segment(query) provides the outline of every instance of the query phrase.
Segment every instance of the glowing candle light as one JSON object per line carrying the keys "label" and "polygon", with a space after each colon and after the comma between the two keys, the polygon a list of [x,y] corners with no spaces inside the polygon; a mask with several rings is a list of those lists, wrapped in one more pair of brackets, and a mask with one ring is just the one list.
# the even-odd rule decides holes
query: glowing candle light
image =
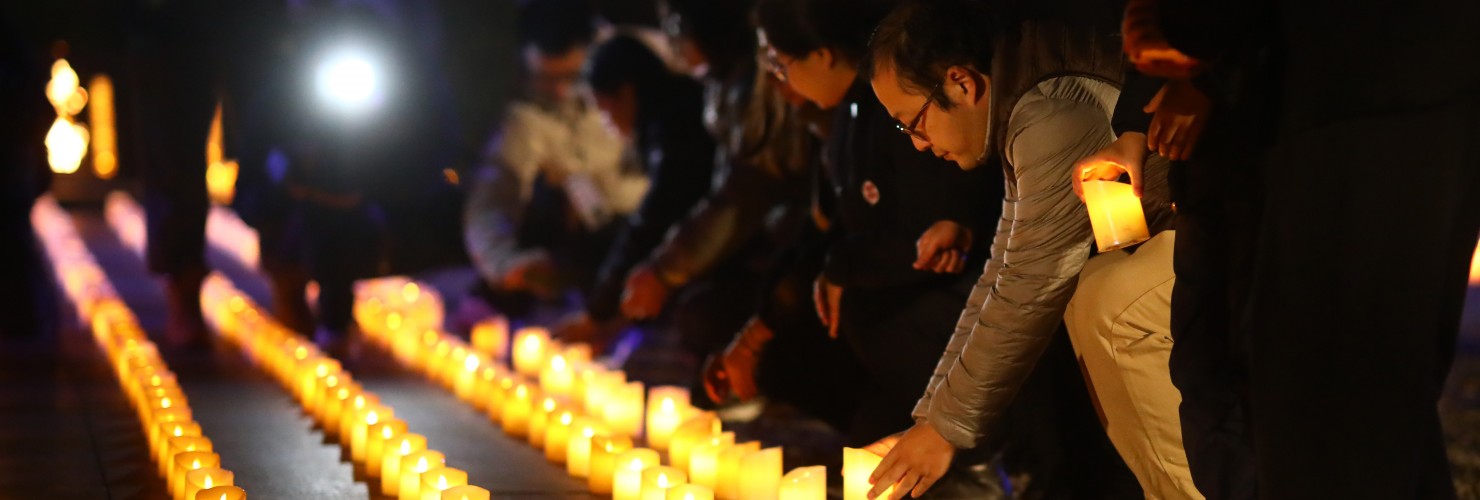
{"label": "glowing candle light", "polygon": [[576,419],[571,426],[571,433],[566,453],[567,472],[574,478],[585,478],[589,475],[592,439],[599,434],[607,433],[602,427],[591,419],[582,417]]}
{"label": "glowing candle light", "polygon": [[386,450],[379,472],[382,493],[388,496],[397,496],[400,484],[400,466],[404,458],[414,453],[426,450],[427,446],[426,438],[420,434],[408,433],[394,439],[393,445]]}
{"label": "glowing candle light", "polygon": [[506,433],[515,437],[524,437],[528,435],[531,415],[534,410],[535,391],[523,382],[517,383],[504,403],[500,414],[502,426]]}
{"label": "glowing candle light", "polygon": [[740,497],[748,500],[771,500],[777,498],[783,468],[781,447],[773,447],[750,453],[744,456],[741,463],[740,488]]}
{"label": "glowing candle light", "polygon": [[500,371],[494,366],[483,366],[475,379],[474,386],[471,393],[467,399],[468,402],[474,405],[475,409],[486,413],[491,410],[487,407],[490,403],[494,390],[496,389],[500,379]]}
{"label": "glowing candle light", "polygon": [[667,490],[673,487],[687,483],[687,476],[684,472],[672,467],[659,466],[644,469],[641,474],[641,489],[638,500],[667,500]]}
{"label": "glowing candle light", "polygon": [[551,414],[547,427],[543,444],[543,449],[547,460],[557,464],[565,463],[575,417],[574,413],[567,409],[563,409]]}
{"label": "glowing candle light", "polygon": [[714,492],[709,488],[694,484],[686,484],[672,487],[666,490],[666,500],[714,500]]}
{"label": "glowing candle light", "polygon": [[673,433],[690,411],[689,389],[675,386],[655,386],[648,390],[646,424],[644,435],[650,446],[661,452],[667,450]]}
{"label": "glowing candle light", "polygon": [[387,446],[393,446],[398,442],[398,438],[408,431],[407,423],[399,419],[392,419],[375,425],[370,431],[364,463],[367,474],[371,477],[379,477],[379,472],[383,464]]}
{"label": "glowing candle light", "polygon": [[1132,185],[1111,181],[1083,181],[1085,202],[1100,253],[1126,247],[1150,239],[1140,199],[1134,195]]}
{"label": "glowing candle light", "polygon": [[480,487],[468,485],[462,485],[449,488],[441,492],[440,500],[490,500],[491,495],[489,491]]}
{"label": "glowing candle light", "polygon": [[341,411],[341,419],[337,422],[338,428],[338,438],[341,444],[352,444],[354,426],[364,421],[365,416],[362,411],[379,404],[378,396],[363,390],[357,392],[346,401]]}
{"label": "glowing candle light", "polygon": [[[202,437],[200,424],[193,422],[171,422],[161,423],[156,426],[154,444],[152,448],[156,463],[160,465],[161,470],[164,471],[164,465],[170,463],[170,439],[180,437]],[[207,446],[210,441],[206,440]]]}
{"label": "glowing candle light", "polygon": [[614,386],[602,406],[603,418],[608,429],[614,432],[636,437],[641,433],[643,421],[643,384],[639,381],[630,383]]}
{"label": "glowing candle light", "polygon": [[515,335],[513,358],[515,371],[524,377],[533,378],[537,377],[545,361],[547,350],[551,342],[548,331],[543,328],[535,327],[526,327],[518,330]]}
{"label": "glowing candle light", "polygon": [[506,403],[512,396],[513,391],[518,383],[517,379],[510,375],[500,374],[497,378],[496,382],[491,389],[486,408],[486,413],[489,418],[496,423],[501,423],[503,410]]}
{"label": "glowing candle light", "polygon": [[574,385],[574,372],[567,362],[565,355],[561,353],[550,355],[549,360],[541,371],[539,381],[542,391],[553,396],[565,398],[570,396]]}
{"label": "glowing candle light", "polygon": [[555,398],[545,397],[535,409],[530,418],[528,436],[529,443],[537,449],[543,449],[548,427],[552,419],[559,417],[559,412],[567,410]]}
{"label": "glowing candle light", "polygon": [[206,468],[220,466],[220,459],[219,455],[206,451],[192,451],[175,454],[170,474],[166,479],[172,498],[179,499],[184,498],[186,474],[191,471]]}
{"label": "glowing candle light", "polygon": [[242,488],[232,485],[225,485],[203,490],[197,493],[193,500],[246,500],[246,493]]}
{"label": "glowing candle light", "polygon": [[778,500],[826,500],[826,466],[813,466],[796,468],[786,474],[781,481]]}
{"label": "glowing candle light", "polygon": [[642,474],[646,469],[659,466],[659,454],[654,450],[643,448],[636,448],[624,452],[617,457],[612,480],[614,500],[639,500],[642,492],[643,478]]}
{"label": "glowing candle light", "polygon": [[614,474],[617,467],[619,456],[633,448],[632,440],[625,436],[596,435],[591,438],[590,449],[590,466],[587,481],[589,489],[592,493],[603,495],[610,495],[613,491]]}
{"label": "glowing candle light", "polygon": [[466,352],[463,357],[462,368],[457,375],[454,385],[454,393],[458,399],[468,402],[474,402],[475,390],[480,379],[480,366],[485,366],[489,364],[478,354],[474,352]]}
{"label": "glowing candle light", "polygon": [[507,319],[502,316],[496,316],[480,322],[475,325],[471,333],[471,340],[475,350],[495,360],[503,359],[507,351],[509,326]]}
{"label": "glowing candle light", "polygon": [[716,496],[724,500],[740,500],[740,476],[742,459],[747,455],[760,449],[760,442],[753,441],[734,445],[720,451],[718,459],[719,465],[719,476],[717,481]]}
{"label": "glowing candle light", "polygon": [[367,456],[370,433],[370,428],[392,418],[394,414],[392,409],[383,405],[375,404],[360,411],[360,416],[352,427],[351,436],[351,457],[354,462],[364,464]]}
{"label": "glowing candle light", "polygon": [[440,467],[429,470],[421,475],[420,493],[419,500],[440,500],[443,492],[450,488],[467,484],[467,472],[458,469],[447,467]]}
{"label": "glowing candle light", "polygon": [[234,484],[234,473],[217,467],[202,467],[185,473],[183,492],[176,500],[188,500],[196,498],[199,491],[210,489],[218,486]]}
{"label": "glowing candle light", "polygon": [[167,451],[163,455],[163,459],[158,464],[162,478],[171,476],[171,469],[175,464],[175,457],[180,454],[188,452],[213,452],[212,442],[207,438],[200,436],[182,436],[173,437],[162,440]]}
{"label": "glowing candle light", "polygon": [[399,500],[420,500],[421,475],[427,471],[445,466],[445,456],[440,452],[425,450],[402,457],[402,465],[400,473],[400,483],[397,493]]}
{"label": "glowing candle light", "polygon": [[598,368],[592,368],[592,374],[583,382],[581,396],[584,400],[584,408],[593,413],[597,413],[604,407],[607,399],[618,387],[622,387],[627,382],[625,372],[621,370],[602,370]]}
{"label": "glowing candle light", "polygon": [[719,434],[721,430],[721,422],[716,413],[706,411],[693,415],[676,429],[669,444],[669,462],[673,464],[682,464],[686,466],[689,462],[689,452],[694,444]]}
{"label": "glowing candle light", "polygon": [[691,483],[703,486],[712,490],[717,488],[718,476],[718,456],[721,451],[732,446],[734,442],[734,432],[724,432],[713,436],[709,440],[697,442],[690,450],[687,468]]}
{"label": "glowing candle light", "polygon": [[[844,500],[866,500],[868,492],[872,489],[873,485],[869,483],[869,478],[882,460],[882,457],[864,449],[844,448],[843,476],[844,480]],[[882,494],[881,498],[887,497],[892,494],[894,488],[890,487]]]}

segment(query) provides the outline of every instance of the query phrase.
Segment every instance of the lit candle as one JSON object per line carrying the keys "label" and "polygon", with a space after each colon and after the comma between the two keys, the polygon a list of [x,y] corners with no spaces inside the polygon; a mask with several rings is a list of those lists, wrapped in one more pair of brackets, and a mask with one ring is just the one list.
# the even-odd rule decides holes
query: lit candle
{"label": "lit candle", "polygon": [[172,498],[184,498],[185,482],[186,474],[191,471],[203,468],[220,466],[220,459],[219,455],[206,451],[192,451],[175,454],[171,473],[167,478],[167,482]]}
{"label": "lit candle", "polygon": [[425,450],[402,457],[402,466],[400,472],[400,483],[397,493],[399,500],[420,500],[421,475],[428,471],[445,465],[445,457],[441,452]]}
{"label": "lit candle", "polygon": [[[844,448],[843,476],[844,480],[844,500],[867,500],[867,493],[874,487],[869,481],[869,478],[882,460],[880,456],[868,450],[852,448]],[[886,498],[894,491],[892,486],[882,494],[880,498]]]}
{"label": "lit candle", "polygon": [[682,471],[672,467],[656,466],[643,470],[641,474],[641,488],[639,500],[666,500],[667,489],[687,483],[687,475]]}
{"label": "lit candle", "polygon": [[481,367],[477,376],[474,380],[474,386],[467,400],[469,403],[473,404],[476,409],[485,413],[489,411],[488,407],[494,390],[496,388],[500,378],[500,373],[498,369],[490,363],[489,365]]}
{"label": "lit candle", "polygon": [[328,437],[338,439],[340,426],[344,409],[352,404],[352,398],[361,391],[357,384],[346,382],[333,390],[323,406],[321,422],[323,429]]}
{"label": "lit candle", "polygon": [[557,353],[550,356],[548,361],[540,372],[539,381],[542,390],[547,394],[564,398],[571,396],[574,383],[574,372],[567,362],[565,355],[561,353]]}
{"label": "lit candle", "polygon": [[813,466],[796,468],[786,474],[781,481],[778,500],[826,500],[826,466]]}
{"label": "lit candle", "polygon": [[321,423],[326,421],[325,418],[327,408],[331,400],[335,397],[337,390],[348,382],[348,378],[341,376],[344,374],[334,374],[326,377],[315,389],[316,393],[313,398],[316,403],[312,408],[306,407],[307,412],[316,420]]}
{"label": "lit candle", "polygon": [[630,383],[614,386],[602,406],[603,418],[607,427],[613,432],[631,436],[640,436],[642,426],[643,400],[643,384],[639,381]]}
{"label": "lit candle", "polygon": [[449,488],[441,492],[440,500],[490,500],[491,495],[489,491],[480,487],[468,485],[462,485]]}
{"label": "lit candle", "polygon": [[747,500],[768,500],[775,499],[778,494],[783,468],[782,459],[782,451],[780,447],[773,447],[749,453],[742,458],[740,480],[740,497]]}
{"label": "lit candle", "polygon": [[199,424],[192,422],[169,422],[157,424],[154,432],[151,436],[151,450],[155,456],[156,464],[167,464],[169,459],[166,455],[169,451],[169,439],[177,437],[201,437],[201,430]]}
{"label": "lit candle", "polygon": [[461,363],[463,369],[457,374],[454,386],[454,393],[458,399],[471,403],[475,401],[474,396],[480,377],[479,367],[489,365],[480,355],[474,352],[466,352]]}
{"label": "lit candle", "polygon": [[654,450],[643,448],[627,450],[617,457],[612,480],[614,500],[639,500],[641,495],[643,480],[642,472],[649,468],[659,466],[659,454]]}
{"label": "lit candle", "polygon": [[502,316],[496,316],[477,323],[470,334],[474,349],[492,359],[500,359],[504,357],[508,342],[508,320]]}
{"label": "lit candle", "polygon": [[550,339],[548,331],[543,328],[535,327],[526,327],[518,330],[515,335],[513,358],[513,362],[516,372],[525,377],[532,378],[537,377],[545,361],[546,353]]}
{"label": "lit candle", "polygon": [[691,483],[703,486],[711,490],[717,488],[718,472],[718,455],[722,450],[732,446],[734,442],[734,432],[724,432],[714,436],[708,440],[699,442],[690,449],[689,460],[687,467]]}
{"label": "lit candle", "polygon": [[714,500],[714,492],[709,488],[694,484],[688,484],[671,487],[666,491],[666,500]]}
{"label": "lit candle", "polygon": [[740,500],[740,480],[741,462],[745,455],[760,450],[760,442],[752,441],[733,445],[721,450],[718,456],[718,464],[719,473],[717,481],[716,496],[721,499],[728,500]]}
{"label": "lit candle", "polygon": [[443,492],[449,488],[467,484],[467,472],[458,469],[447,467],[438,467],[421,474],[419,500],[440,500]]}
{"label": "lit candle", "polygon": [[527,441],[535,448],[542,450],[547,434],[547,428],[552,418],[558,418],[559,412],[565,410],[556,399],[549,397],[543,397],[533,412],[529,420]]}
{"label": "lit candle", "polygon": [[175,463],[175,456],[182,453],[199,451],[204,453],[213,451],[212,442],[207,438],[200,436],[180,436],[164,439],[161,446],[166,450],[158,463],[162,477],[170,476],[171,470]]}
{"label": "lit candle", "polygon": [[649,445],[660,452],[668,450],[671,437],[690,409],[689,389],[676,386],[656,386],[648,390],[645,436]]}
{"label": "lit candle", "polygon": [[599,434],[607,433],[602,427],[589,418],[582,417],[575,419],[571,426],[571,431],[566,453],[567,472],[574,478],[585,478],[589,475],[592,439]]}
{"label": "lit candle", "polygon": [[506,433],[514,437],[526,437],[529,432],[529,423],[534,407],[535,391],[526,384],[519,381],[509,393],[508,398],[503,402],[500,414],[502,426]]}
{"label": "lit candle", "polygon": [[591,369],[591,375],[583,381],[581,396],[584,400],[583,407],[593,414],[597,414],[605,407],[605,403],[615,389],[626,384],[625,372],[621,370],[606,370],[596,367]]}
{"label": "lit candle", "polygon": [[370,429],[364,464],[369,477],[379,477],[379,473],[383,463],[387,446],[392,446],[397,443],[397,438],[404,434],[408,431],[407,423],[399,419],[393,419],[377,424]]}
{"label": "lit candle", "polygon": [[573,426],[576,417],[569,409],[563,409],[551,414],[547,427],[543,444],[544,456],[552,463],[561,464],[565,462]]}
{"label": "lit candle", "polygon": [[720,433],[722,423],[715,412],[704,411],[693,415],[675,430],[669,444],[668,454],[670,463],[687,465],[689,461],[689,452],[693,445]]}
{"label": "lit candle", "polygon": [[394,444],[386,451],[379,471],[380,473],[382,493],[388,496],[397,496],[400,484],[400,468],[403,458],[417,452],[426,450],[427,444],[425,436],[413,433],[407,433],[393,440]]}
{"label": "lit candle", "polygon": [[199,491],[210,489],[218,486],[234,484],[234,473],[217,467],[204,467],[187,472],[185,476],[183,493],[176,500],[188,500],[196,498]]}
{"label": "lit candle", "polygon": [[502,423],[502,412],[506,401],[510,399],[512,393],[518,381],[514,376],[506,374],[500,374],[497,378],[495,383],[491,389],[486,408],[486,414],[494,423]]}
{"label": "lit candle", "polygon": [[1136,197],[1131,185],[1113,181],[1096,181],[1083,181],[1084,197],[1099,251],[1104,252],[1122,248],[1145,241],[1150,238],[1140,198]]}
{"label": "lit candle", "polygon": [[203,490],[197,493],[193,500],[246,500],[246,494],[244,490],[239,487],[232,485],[225,485]]}
{"label": "lit candle", "polygon": [[618,461],[620,455],[632,449],[633,444],[630,438],[623,436],[598,435],[592,437],[590,448],[590,467],[588,475],[588,487],[593,494],[610,495],[613,491],[613,480]]}
{"label": "lit candle", "polygon": [[386,420],[392,419],[394,414],[392,409],[383,405],[375,404],[360,411],[360,416],[352,428],[351,439],[351,456],[354,463],[362,464],[366,462],[371,428]]}
{"label": "lit candle", "polygon": [[350,399],[346,401],[342,409],[340,418],[336,425],[338,425],[338,439],[341,444],[352,444],[353,430],[356,424],[363,422],[365,415],[361,412],[366,408],[377,405],[379,401],[377,396],[367,391],[362,390],[355,393]]}

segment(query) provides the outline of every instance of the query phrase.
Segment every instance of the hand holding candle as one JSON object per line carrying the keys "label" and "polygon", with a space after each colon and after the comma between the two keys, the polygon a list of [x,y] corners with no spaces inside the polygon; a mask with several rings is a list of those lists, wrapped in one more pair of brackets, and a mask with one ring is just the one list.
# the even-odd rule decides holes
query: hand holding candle
{"label": "hand holding candle", "polygon": [[1135,196],[1130,185],[1109,181],[1087,181],[1083,183],[1086,204],[1099,251],[1106,252],[1130,246],[1145,241],[1150,238],[1140,199]]}

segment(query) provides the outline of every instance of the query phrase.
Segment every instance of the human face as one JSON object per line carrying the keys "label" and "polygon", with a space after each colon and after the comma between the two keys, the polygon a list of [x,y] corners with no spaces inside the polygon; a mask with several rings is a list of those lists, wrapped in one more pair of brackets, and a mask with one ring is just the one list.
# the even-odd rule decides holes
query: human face
{"label": "human face", "polygon": [[881,63],[874,74],[871,84],[876,96],[895,120],[907,126],[914,121],[910,137],[917,150],[930,152],[938,157],[957,163],[962,169],[969,170],[979,165],[984,157],[987,128],[990,120],[988,78],[968,68],[958,66],[947,69],[944,80],[934,93],[941,99],[947,99],[954,104],[950,109],[943,108],[928,96],[905,88],[893,66]]}
{"label": "human face", "polygon": [[634,87],[629,84],[621,87],[614,92],[593,92],[595,103],[605,123],[612,132],[628,140],[633,140],[635,131],[637,110],[637,101]]}
{"label": "human face", "polygon": [[851,65],[836,58],[833,51],[825,48],[812,51],[799,57],[780,53],[772,47],[766,47],[766,53],[769,69],[776,79],[787,84],[795,92],[823,109],[832,109],[842,102],[857,75],[856,69]]}
{"label": "human face", "polygon": [[575,47],[563,54],[544,54],[532,45],[525,48],[524,53],[525,63],[530,75],[529,88],[535,100],[548,103],[560,103],[576,98],[576,87],[580,80],[581,70],[586,57],[586,47],[582,46]]}

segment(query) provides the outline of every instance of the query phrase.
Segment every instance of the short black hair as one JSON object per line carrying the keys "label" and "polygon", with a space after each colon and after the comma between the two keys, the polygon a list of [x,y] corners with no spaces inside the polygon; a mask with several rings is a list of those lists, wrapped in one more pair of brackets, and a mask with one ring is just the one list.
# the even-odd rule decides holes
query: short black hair
{"label": "short black hair", "polygon": [[[946,70],[953,66],[969,66],[984,74],[990,72],[993,49],[993,38],[1000,32],[1003,18],[1008,14],[981,0],[907,0],[886,17],[877,27],[867,50],[872,64],[865,64],[867,78],[872,78],[872,72],[882,64],[893,68],[905,89],[922,94],[928,93],[944,79]],[[946,109],[952,105],[936,93],[929,96]],[[991,2],[998,5],[1006,2]]]}
{"label": "short black hair", "polygon": [[518,17],[518,43],[520,48],[532,46],[543,55],[557,55],[564,54],[575,48],[590,44],[595,36],[595,11],[589,0],[524,0],[519,4]]}
{"label": "short black hair", "polygon": [[800,56],[818,49],[827,48],[837,52],[844,59],[856,65],[864,61],[871,35],[882,19],[900,4],[900,0],[760,0],[757,9],[757,25],[765,31],[768,44],[779,52],[793,56]]}
{"label": "short black hair", "polygon": [[589,56],[584,71],[586,80],[593,91],[600,93],[612,93],[627,85],[633,85],[640,101],[657,96],[653,94],[661,91],[675,76],[648,44],[629,34],[618,34],[596,46]]}
{"label": "short black hair", "polygon": [[755,0],[666,0],[668,12],[680,16],[680,24],[677,28],[682,32],[682,36],[691,39],[714,68],[720,72],[722,77],[732,69],[747,60],[753,60],[757,44],[754,28],[751,23],[751,15],[755,4]]}

